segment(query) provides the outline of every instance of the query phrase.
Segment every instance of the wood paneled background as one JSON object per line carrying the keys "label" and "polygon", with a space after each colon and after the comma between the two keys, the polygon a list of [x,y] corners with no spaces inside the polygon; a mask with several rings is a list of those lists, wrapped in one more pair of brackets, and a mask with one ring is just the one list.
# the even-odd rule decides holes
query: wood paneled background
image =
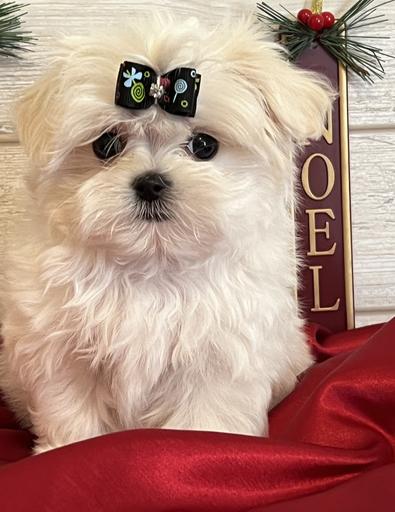
{"label": "wood paneled background", "polygon": [[[358,325],[383,320],[395,315],[395,89],[395,60],[388,59],[386,79],[371,86],[363,83],[357,78],[351,77],[349,89],[351,169],[355,298]],[[38,76],[45,59],[45,49],[64,33],[83,33],[89,27],[97,27],[114,23],[120,18],[132,17],[138,11],[146,12],[159,7],[168,7],[178,12],[199,16],[211,23],[228,14],[236,16],[245,11],[252,12],[255,8],[255,1],[245,0],[148,0],[144,2],[133,0],[63,0],[54,2],[50,0],[31,0],[25,25],[39,38],[35,52],[28,55],[22,61],[0,59],[0,259],[3,252],[9,217],[18,214],[15,199],[20,178],[25,168],[25,157],[15,134],[12,118],[12,105],[21,90]],[[395,54],[395,3],[385,6],[389,22],[384,31],[377,27],[373,35],[392,34],[394,38],[379,41],[388,53]],[[325,8],[341,15],[355,0],[333,0],[325,3]],[[283,4],[293,12],[310,4],[301,0],[282,0]],[[269,2],[276,6],[281,2]]]}

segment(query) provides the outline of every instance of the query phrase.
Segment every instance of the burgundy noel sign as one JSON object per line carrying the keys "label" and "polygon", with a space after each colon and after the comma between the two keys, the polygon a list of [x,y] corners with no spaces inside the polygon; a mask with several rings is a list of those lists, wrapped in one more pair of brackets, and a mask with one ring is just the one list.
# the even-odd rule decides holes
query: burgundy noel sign
{"label": "burgundy noel sign", "polygon": [[299,206],[296,216],[296,220],[299,248],[303,261],[300,271],[298,296],[301,309],[308,321],[318,323],[335,331],[340,331],[354,326],[350,204],[348,130],[347,95],[346,73],[343,67],[320,45],[305,51],[297,61],[301,67],[322,73],[328,77],[339,94],[332,111],[328,113],[327,128],[323,138],[308,145],[299,159],[299,178],[298,182]]}

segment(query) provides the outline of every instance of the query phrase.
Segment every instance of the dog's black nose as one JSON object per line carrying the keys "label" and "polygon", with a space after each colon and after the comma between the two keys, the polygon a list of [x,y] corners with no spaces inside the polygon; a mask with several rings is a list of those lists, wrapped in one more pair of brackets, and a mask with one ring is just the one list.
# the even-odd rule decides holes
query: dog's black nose
{"label": "dog's black nose", "polygon": [[160,174],[154,171],[150,171],[138,177],[133,181],[132,186],[136,193],[138,197],[142,200],[150,202],[161,199],[166,191],[171,185],[171,181],[167,178]]}

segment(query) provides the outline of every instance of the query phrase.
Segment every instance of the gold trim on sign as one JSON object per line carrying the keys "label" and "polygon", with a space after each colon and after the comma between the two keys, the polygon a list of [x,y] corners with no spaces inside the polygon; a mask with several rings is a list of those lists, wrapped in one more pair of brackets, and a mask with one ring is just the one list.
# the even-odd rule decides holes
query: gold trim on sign
{"label": "gold trim on sign", "polygon": [[342,202],[343,224],[344,271],[345,282],[344,283],[345,289],[347,328],[351,329],[355,327],[354,314],[353,272],[352,259],[351,209],[350,198],[350,179],[349,156],[348,121],[348,107],[347,102],[348,98],[347,81],[347,72],[344,66],[339,61],[339,101],[340,123],[341,164]]}

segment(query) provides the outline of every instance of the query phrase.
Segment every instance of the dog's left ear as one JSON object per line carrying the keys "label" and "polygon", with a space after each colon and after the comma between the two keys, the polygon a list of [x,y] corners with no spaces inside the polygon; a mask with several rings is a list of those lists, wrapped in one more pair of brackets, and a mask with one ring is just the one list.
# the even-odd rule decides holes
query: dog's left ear
{"label": "dog's left ear", "polygon": [[336,95],[328,80],[323,76],[317,73],[304,70],[289,62],[284,47],[271,41],[271,35],[264,32],[261,23],[257,23],[255,18],[240,18],[238,23],[232,25],[232,36],[224,50],[224,60],[236,60],[238,74],[244,77],[249,86],[254,87],[259,101],[267,117],[267,129],[275,137],[280,133],[295,141],[299,145],[305,144],[311,139],[317,139],[324,134],[327,114],[332,107],[332,103]]}
{"label": "dog's left ear", "polygon": [[266,73],[260,72],[260,90],[269,117],[278,127],[297,143],[301,145],[306,144],[308,140],[320,138],[325,130],[327,115],[330,110],[336,94],[326,78],[317,73],[303,70],[288,62],[279,55],[274,59],[272,68]]}

